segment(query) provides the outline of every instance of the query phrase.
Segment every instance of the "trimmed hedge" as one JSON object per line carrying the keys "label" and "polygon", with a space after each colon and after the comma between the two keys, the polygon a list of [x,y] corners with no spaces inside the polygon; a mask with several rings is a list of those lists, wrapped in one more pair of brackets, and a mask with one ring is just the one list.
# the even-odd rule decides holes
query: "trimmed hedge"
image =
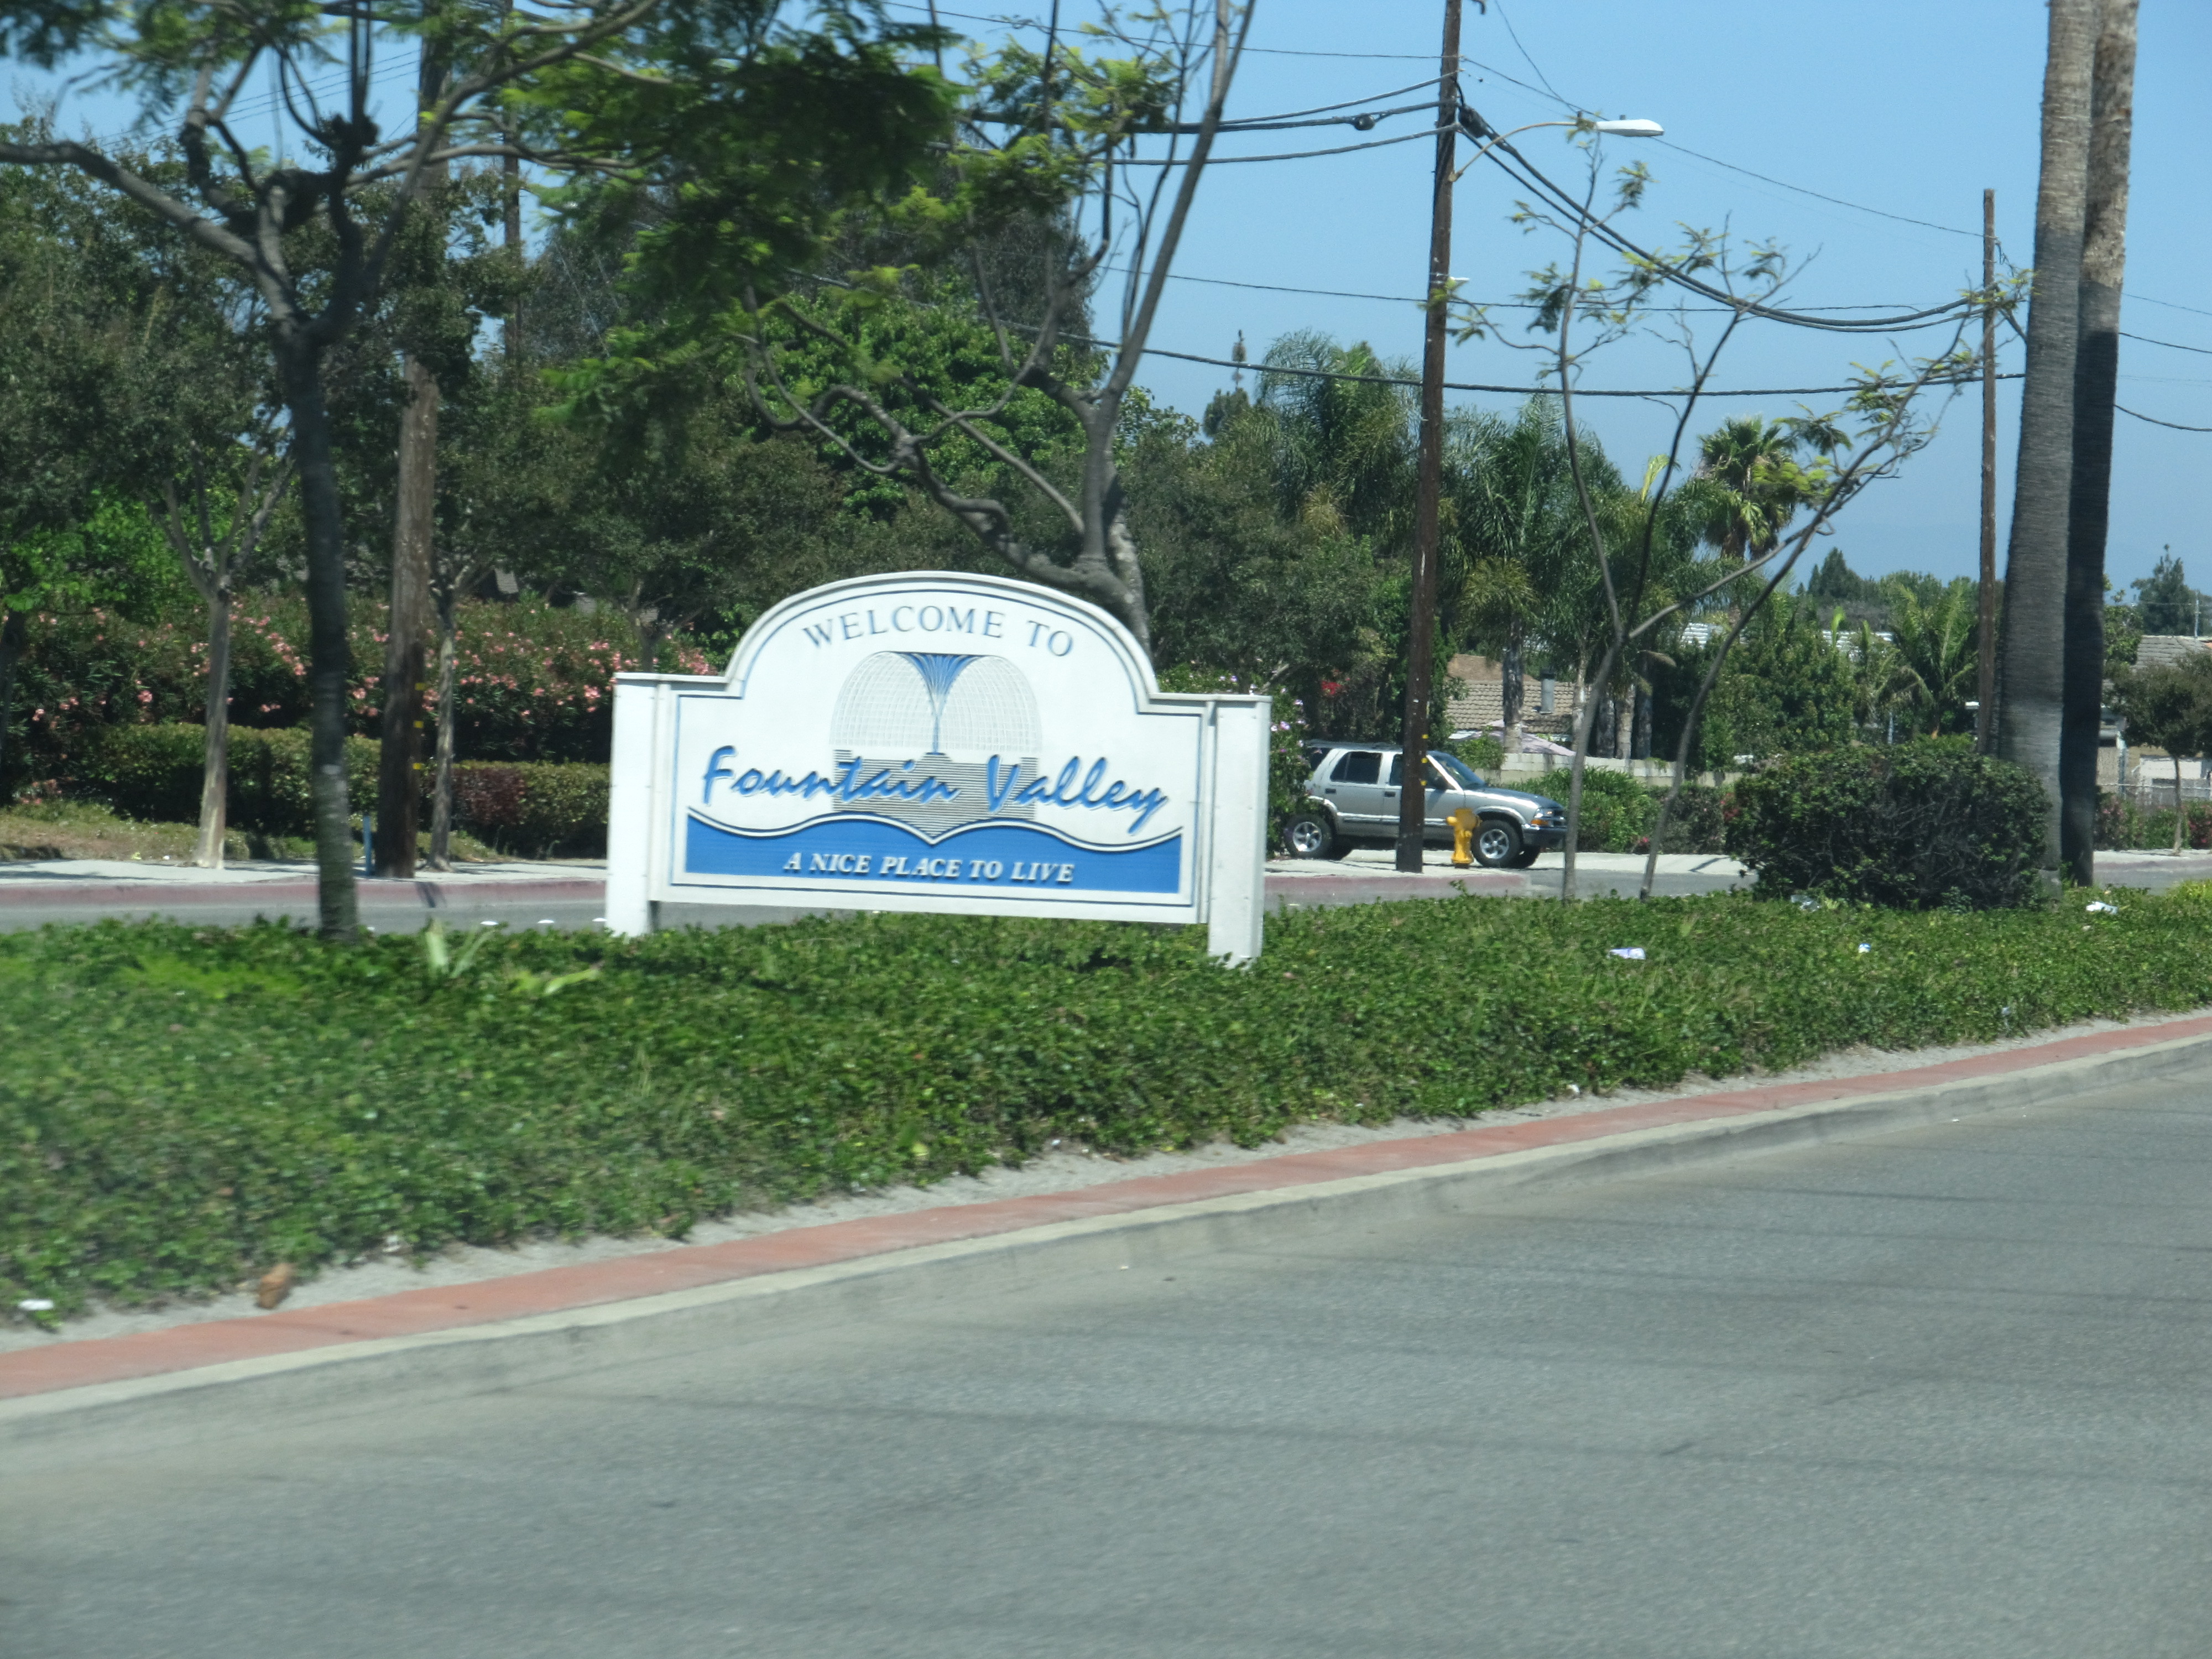
{"label": "trimmed hedge", "polygon": [[[1664,787],[1655,789],[1627,774],[1591,767],[1584,774],[1577,850],[1585,852],[1641,853],[1648,851],[1650,834],[1657,823],[1665,795]],[[1686,784],[1659,849],[1665,853],[1718,853],[1723,850],[1723,820],[1725,795],[1709,786]],[[1539,778],[1529,789],[1566,804],[1571,787],[1571,769],[1561,767]]]}
{"label": "trimmed hedge", "polygon": [[606,843],[610,767],[585,763],[463,763],[454,767],[455,819],[481,840],[504,851],[533,858],[604,855]]}
{"label": "trimmed hedge", "polygon": [[1120,1156],[1224,1138],[1255,1146],[1300,1120],[1382,1122],[1401,1113],[1455,1116],[1549,1096],[1793,1066],[1838,1048],[1988,1041],[2082,1018],[2212,1004],[2212,888],[2121,899],[2118,914],[2022,910],[1963,915],[1775,906],[1739,896],[1557,905],[1475,898],[1358,906],[1268,917],[1265,954],[1246,970],[1208,960],[1203,930],[964,917],[875,916],[641,938],[490,933],[439,959],[413,935],[334,949],[296,931],[107,924],[0,935],[0,1021],[10,1047],[0,1079],[0,1310],[42,1296],[61,1307],[226,1289],[285,1260],[306,1268],[383,1251],[588,1232],[684,1234],[696,1221],[734,1208],[1016,1164],[1065,1139]]}
{"label": "trimmed hedge", "polygon": [[[584,763],[459,763],[455,768],[456,825],[504,852],[526,856],[598,855],[605,851],[609,768]],[[112,726],[95,735],[73,781],[75,793],[102,801],[125,817],[153,821],[195,822],[198,817],[203,778],[204,731],[198,725]],[[308,734],[300,728],[270,731],[234,728],[231,733],[228,823],[242,831],[301,837],[313,835]],[[375,799],[379,747],[372,738],[346,739],[347,789],[356,809]],[[426,802],[432,775],[425,769]]]}
{"label": "trimmed hedge", "polygon": [[[205,732],[199,725],[178,723],[155,726],[117,726],[93,732],[71,783],[71,793],[101,801],[124,817],[151,821],[197,822],[203,786]],[[308,734],[302,728],[265,731],[234,727],[230,734],[228,823],[241,831],[308,837],[313,834]],[[378,767],[378,744],[367,738],[348,738],[345,758],[349,799],[374,801]]]}
{"label": "trimmed hedge", "polygon": [[1808,894],[1841,901],[1908,908],[1975,909],[2014,908],[2035,903],[2050,800],[2039,779],[2019,765],[1974,753],[1967,738],[1936,738],[1887,747],[1838,750],[1782,758],[1738,781],[1727,849],[1757,873],[1756,894],[1772,898]]}

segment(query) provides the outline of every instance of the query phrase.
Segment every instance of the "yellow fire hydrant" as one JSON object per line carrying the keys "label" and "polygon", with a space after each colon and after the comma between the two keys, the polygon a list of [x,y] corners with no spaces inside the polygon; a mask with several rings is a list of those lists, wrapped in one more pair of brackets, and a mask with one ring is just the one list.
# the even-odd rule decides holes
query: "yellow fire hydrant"
{"label": "yellow fire hydrant", "polygon": [[1452,828],[1454,835],[1453,867],[1469,868],[1475,863],[1473,850],[1473,837],[1480,822],[1478,815],[1470,808],[1462,805],[1449,815],[1446,821]]}

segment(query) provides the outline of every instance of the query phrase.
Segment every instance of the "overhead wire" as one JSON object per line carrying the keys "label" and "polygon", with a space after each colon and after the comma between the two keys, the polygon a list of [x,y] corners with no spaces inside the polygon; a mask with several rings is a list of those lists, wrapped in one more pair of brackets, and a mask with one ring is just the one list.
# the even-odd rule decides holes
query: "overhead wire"
{"label": "overhead wire", "polygon": [[[1188,353],[1147,344],[1144,354],[1255,373],[1418,389],[1424,382],[1417,377],[1376,375],[1307,368]],[[1835,395],[1859,392],[1859,385],[1819,386],[1729,388],[1686,387],[1653,389],[1572,388],[1575,396],[1650,399]],[[1444,390],[1523,396],[1559,396],[1558,391],[1547,387],[1445,380],[1441,383]],[[1069,345],[1120,350],[1121,343],[1069,334],[1062,337]],[[1979,383],[1979,371],[1969,371],[1956,376],[1930,380],[1929,385],[1965,386]],[[2001,380],[2023,378],[2019,371],[1999,374]],[[1034,332],[1035,329],[1023,325],[1023,332]]]}
{"label": "overhead wire", "polygon": [[2114,409],[2139,421],[2172,429],[2193,433],[2212,433],[2212,426],[2185,425],[2145,415],[2115,402]]}
{"label": "overhead wire", "polygon": [[1942,305],[1880,319],[1829,319],[1746,300],[1688,274],[1623,235],[1535,167],[1502,136],[1492,139],[1482,154],[1506,173],[1587,228],[1589,234],[1605,245],[1659,271],[1662,279],[1748,316],[1833,332],[1885,333],[1937,325],[1964,313],[1975,302],[1966,295]]}
{"label": "overhead wire", "polygon": [[[1266,162],[1306,159],[1340,155],[1430,138],[1451,129],[1443,125],[1394,137],[1353,144],[1307,151],[1255,155],[1210,155],[1206,161],[1206,166]],[[1132,156],[1115,158],[1115,166],[1175,167],[1188,165],[1190,157],[1143,158]]]}

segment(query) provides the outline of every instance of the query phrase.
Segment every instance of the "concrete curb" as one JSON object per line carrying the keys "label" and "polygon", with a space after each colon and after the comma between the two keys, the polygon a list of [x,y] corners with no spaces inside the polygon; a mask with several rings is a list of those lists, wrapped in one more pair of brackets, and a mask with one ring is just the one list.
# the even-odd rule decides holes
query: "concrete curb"
{"label": "concrete curb", "polygon": [[1419,875],[1391,872],[1369,875],[1351,872],[1293,876],[1274,874],[1265,878],[1265,897],[1270,907],[1305,903],[1334,905],[1416,899],[1449,898],[1462,893],[1483,895],[1518,895],[1528,890],[1528,878],[1515,872],[1474,870]]}
{"label": "concrete curb", "polygon": [[[339,1412],[385,1401],[398,1388],[416,1395],[523,1386],[650,1354],[679,1354],[915,1304],[1022,1286],[1053,1277],[1158,1264],[1194,1253],[1273,1246],[1322,1232],[1467,1211],[1492,1196],[1524,1188],[1642,1175],[2062,1100],[2103,1088],[2180,1073],[2212,1061],[2212,1016],[2082,1036],[1872,1078],[1780,1085],[1206,1169],[1069,1193],[880,1217],[309,1310],[0,1355],[0,1443],[21,1448],[61,1437],[227,1432],[305,1412]],[[625,1280],[676,1287],[616,1298],[589,1292]],[[172,1364],[148,1367],[145,1351],[167,1347]],[[422,1328],[423,1310],[444,1310],[442,1327]],[[485,1318],[496,1305],[540,1310]]]}

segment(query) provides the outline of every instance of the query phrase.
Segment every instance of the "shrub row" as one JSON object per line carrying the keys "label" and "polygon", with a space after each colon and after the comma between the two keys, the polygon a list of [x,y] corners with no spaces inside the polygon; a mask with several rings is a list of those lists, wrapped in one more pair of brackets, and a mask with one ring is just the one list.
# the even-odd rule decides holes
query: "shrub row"
{"label": "shrub row", "polygon": [[1975,753],[1969,739],[1925,739],[1890,747],[1857,747],[1784,757],[1740,780],[1727,832],[1727,849],[1758,872],[1757,894],[1769,897],[1808,895],[1899,908],[1993,908],[2036,902],[2038,872],[2045,842],[2049,798],[2040,781],[2023,767]]}
{"label": "shrub row", "polygon": [[[1657,825],[1666,792],[1663,786],[1656,789],[1626,774],[1592,767],[1585,770],[1577,849],[1587,852],[1643,853],[1650,851],[1650,836]],[[1718,853],[1723,850],[1724,793],[1706,785],[1686,784],[1669,818],[1659,849],[1664,853]],[[1529,787],[1532,792],[1567,802],[1571,787],[1571,770],[1563,767],[1543,775]]]}
{"label": "shrub row", "polygon": [[1772,906],[1740,896],[1558,906],[1476,899],[1353,907],[1269,918],[1265,953],[1249,970],[1210,963],[1201,930],[954,917],[878,917],[653,937],[501,936],[440,971],[420,938],[391,937],[340,950],[272,926],[230,933],[118,924],[0,935],[0,1014],[11,1061],[0,1073],[0,1307],[47,1296],[63,1306],[218,1290],[287,1260],[307,1267],[376,1252],[394,1237],[414,1251],[550,1233],[684,1231],[730,1209],[1019,1163],[1060,1139],[1120,1155],[1224,1138],[1256,1145],[1301,1119],[1378,1122],[1401,1113],[1454,1116],[1554,1095],[1790,1066],[1850,1043],[1892,1047],[1996,1039],[2081,1018],[2212,1003],[2212,896],[2202,888],[2123,902],[2117,915],[2029,909],[1960,914]]}
{"label": "shrub row", "polygon": [[[456,824],[501,851],[532,857],[605,853],[609,768],[588,763],[461,763],[455,769]],[[203,780],[204,730],[195,724],[113,726],[94,735],[71,781],[73,793],[103,802],[125,817],[155,821],[192,822],[198,818]],[[297,729],[232,731],[228,817],[233,828],[266,835],[309,836],[313,830],[307,732]],[[356,807],[375,799],[379,744],[357,736],[345,744],[349,796]],[[425,769],[426,800],[431,775]]]}
{"label": "shrub row", "polygon": [[[2100,792],[2096,844],[2100,849],[2118,850],[2172,848],[2174,841],[2175,808],[2143,808],[2127,797]],[[2184,846],[2198,850],[2212,849],[2212,804],[2190,802],[2184,832]]]}
{"label": "shrub row", "polygon": [[[620,614],[604,609],[590,614],[526,597],[509,603],[464,601],[458,619],[458,751],[473,760],[605,762],[608,758],[613,675],[642,665],[637,632]],[[202,718],[206,682],[204,617],[197,609],[174,617],[140,623],[104,610],[35,616],[18,673],[8,760],[9,778],[40,780],[65,775],[97,732],[119,726],[196,721]],[[305,601],[291,594],[241,598],[234,619],[231,716],[234,726],[270,729],[304,726],[308,716]],[[349,732],[368,737],[379,729],[385,637],[375,604],[352,605],[349,644],[354,670],[347,697]],[[689,673],[711,672],[708,656],[685,643],[663,647],[662,665]]]}

